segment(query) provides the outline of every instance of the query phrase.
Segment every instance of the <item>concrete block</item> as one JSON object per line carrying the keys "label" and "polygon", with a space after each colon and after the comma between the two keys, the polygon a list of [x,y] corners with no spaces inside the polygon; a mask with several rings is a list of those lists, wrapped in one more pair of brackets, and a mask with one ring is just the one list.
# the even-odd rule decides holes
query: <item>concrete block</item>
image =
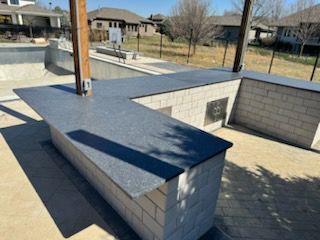
{"label": "concrete block", "polygon": [[166,208],[166,200],[167,200],[165,195],[160,191],[157,189],[151,192],[146,194],[148,198],[160,208],[164,211]]}
{"label": "concrete block", "polygon": [[154,218],[149,215],[148,213],[144,212],[143,213],[143,224],[146,225],[149,230],[155,234],[158,238],[163,239],[164,237],[164,230],[162,226],[158,223],[156,222]]}
{"label": "concrete block", "polygon": [[311,108],[320,109],[320,105],[318,101],[306,99],[303,100],[303,105],[309,108]]}
{"label": "concrete block", "polygon": [[148,198],[146,196],[142,196],[135,200],[140,207],[144,209],[143,210],[147,212],[151,217],[155,218],[156,209],[156,205]]}
{"label": "concrete block", "polygon": [[156,221],[162,226],[166,225],[165,224],[166,216],[164,212],[158,207],[157,206],[156,213]]}

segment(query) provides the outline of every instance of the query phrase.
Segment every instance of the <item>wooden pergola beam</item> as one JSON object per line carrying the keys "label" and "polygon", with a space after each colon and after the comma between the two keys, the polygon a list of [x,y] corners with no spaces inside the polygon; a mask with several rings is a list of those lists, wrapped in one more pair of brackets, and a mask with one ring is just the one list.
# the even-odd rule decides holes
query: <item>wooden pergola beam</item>
{"label": "wooden pergola beam", "polygon": [[71,27],[74,58],[74,63],[76,82],[76,94],[83,96],[92,96],[92,89],[90,69],[89,58],[89,44],[88,23],[86,5],[86,0],[69,0],[70,8]]}
{"label": "wooden pergola beam", "polygon": [[247,49],[249,32],[251,28],[252,9],[253,3],[254,0],[245,0],[244,8],[242,18],[239,36],[239,39],[236,52],[233,69],[233,72],[239,72],[242,70],[244,57]]}

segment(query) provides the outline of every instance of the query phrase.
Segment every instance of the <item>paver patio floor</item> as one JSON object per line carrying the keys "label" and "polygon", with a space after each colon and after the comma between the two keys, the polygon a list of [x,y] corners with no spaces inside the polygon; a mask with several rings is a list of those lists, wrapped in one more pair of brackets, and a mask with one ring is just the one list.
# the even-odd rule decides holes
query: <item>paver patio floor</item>
{"label": "paver patio floor", "polygon": [[[51,144],[48,127],[41,118],[22,101],[0,102],[0,239],[94,239],[134,239],[138,237],[126,224],[80,175],[55,149]],[[261,137],[250,131],[237,127],[237,129],[224,128],[213,133],[234,142],[234,146],[228,153],[217,210],[217,225],[236,239],[320,239],[320,154],[304,150]]]}
{"label": "paver patio floor", "polygon": [[218,130],[214,134],[232,141],[235,145],[227,153],[221,191],[219,197],[217,212],[217,225],[235,239],[295,239],[299,240],[320,239],[320,154],[270,140],[252,131],[236,126],[236,130],[225,128]]}

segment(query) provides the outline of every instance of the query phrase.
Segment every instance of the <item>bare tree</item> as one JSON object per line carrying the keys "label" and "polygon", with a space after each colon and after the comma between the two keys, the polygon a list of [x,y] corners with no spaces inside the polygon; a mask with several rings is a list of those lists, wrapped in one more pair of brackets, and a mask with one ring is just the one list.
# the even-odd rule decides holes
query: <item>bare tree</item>
{"label": "bare tree", "polygon": [[316,7],[316,2],[313,0],[297,0],[292,6],[292,11],[296,12],[288,17],[288,21],[290,21],[296,25],[295,34],[297,38],[301,45],[300,52],[299,56],[302,56],[305,46],[313,37],[319,37],[320,31],[320,17],[319,10],[320,6],[318,4]]}
{"label": "bare tree", "polygon": [[[271,10],[270,5],[271,7],[271,3],[269,3],[274,1],[264,0],[253,0],[253,6],[252,15],[255,21],[257,22],[261,21],[267,17],[270,16]],[[232,0],[234,11],[241,15],[243,11],[245,0]]]}
{"label": "bare tree", "polygon": [[175,6],[173,6],[170,19],[171,29],[174,35],[186,39],[190,40],[191,28],[193,33],[192,35],[191,42],[193,46],[193,54],[197,53],[196,52],[196,48],[197,44],[203,41],[210,40],[217,34],[218,28],[214,25],[210,16],[210,9],[211,5],[209,0],[178,0]]}
{"label": "bare tree", "polygon": [[272,20],[273,21],[275,22],[279,20],[284,14],[284,0],[269,0],[270,9],[270,15],[269,15]]}

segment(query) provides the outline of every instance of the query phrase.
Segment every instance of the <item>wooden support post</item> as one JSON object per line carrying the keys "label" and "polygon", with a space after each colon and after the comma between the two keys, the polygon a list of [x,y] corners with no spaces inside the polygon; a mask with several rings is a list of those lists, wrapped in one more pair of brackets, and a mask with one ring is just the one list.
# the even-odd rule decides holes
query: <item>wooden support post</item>
{"label": "wooden support post", "polygon": [[251,26],[252,9],[253,1],[254,0],[245,0],[244,8],[242,18],[240,30],[239,37],[236,54],[235,57],[233,71],[238,72],[242,70],[244,57],[246,50],[248,42],[248,37]]}
{"label": "wooden support post", "polygon": [[76,81],[76,91],[78,95],[87,96],[92,95],[92,90],[90,70],[89,57],[89,46],[88,39],[89,41],[88,28],[88,24],[86,6],[86,0],[69,0],[70,8],[71,26],[72,38],[74,57],[74,62]]}

